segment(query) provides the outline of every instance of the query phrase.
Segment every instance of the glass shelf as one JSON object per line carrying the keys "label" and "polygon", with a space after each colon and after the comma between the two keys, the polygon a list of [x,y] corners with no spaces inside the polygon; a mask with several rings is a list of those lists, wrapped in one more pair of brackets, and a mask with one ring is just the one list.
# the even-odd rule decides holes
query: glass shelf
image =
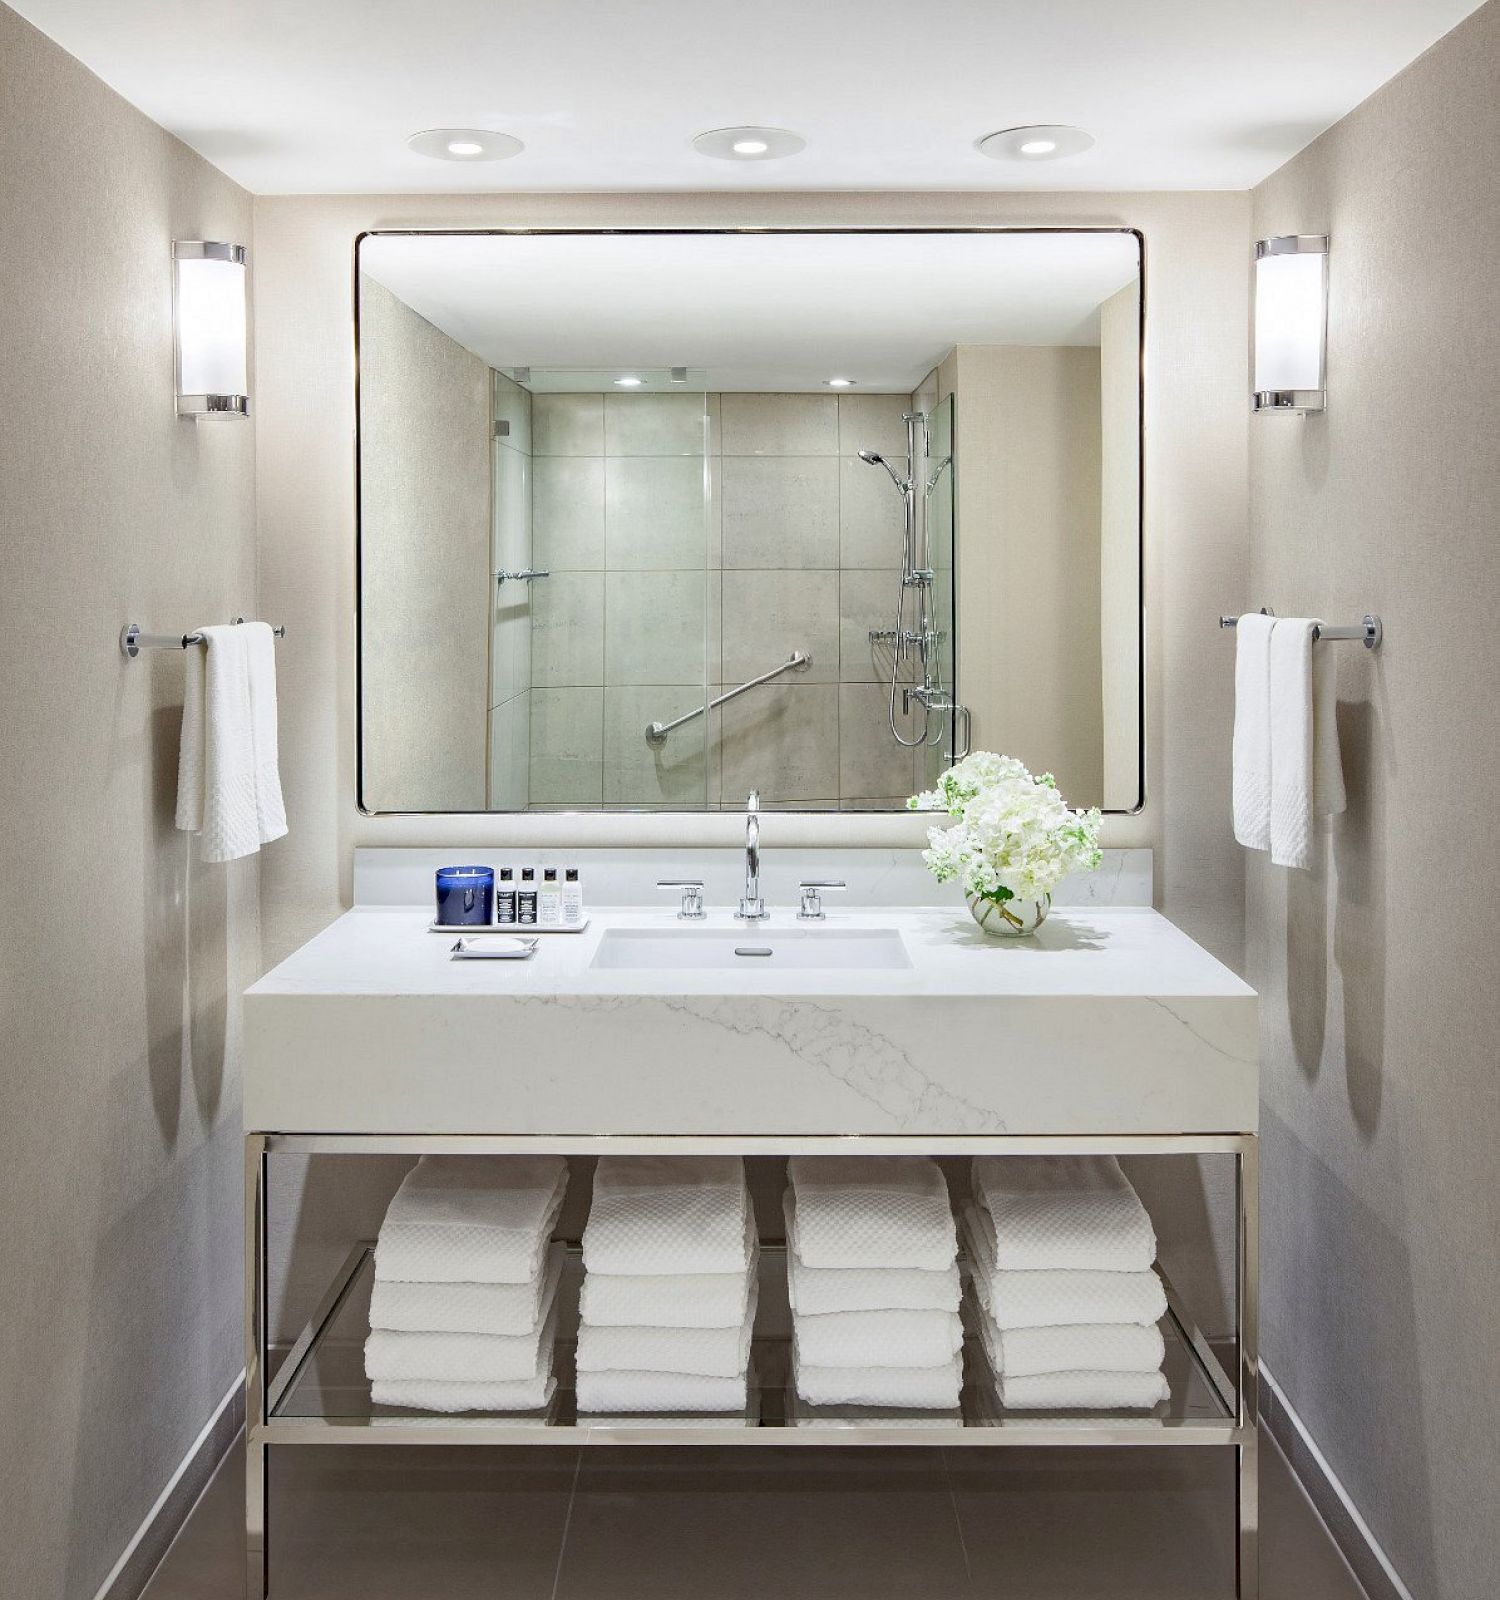
{"label": "glass shelf", "polygon": [[351,1254],[304,1334],[286,1355],[270,1384],[267,1421],[262,1430],[267,1442],[311,1443],[347,1438],[369,1443],[376,1435],[408,1442],[456,1443],[847,1444],[1219,1444],[1240,1442],[1227,1377],[1175,1310],[1162,1319],[1170,1397],[1151,1412],[1011,1412],[1002,1408],[979,1340],[965,1341],[965,1384],[955,1413],[856,1407],[813,1407],[801,1401],[790,1384],[790,1319],[786,1303],[783,1248],[762,1246],[761,1294],[748,1403],[743,1413],[600,1416],[578,1413],[573,1379],[582,1265],[578,1252],[570,1249],[563,1278],[555,1363],[557,1390],[546,1412],[438,1414],[374,1404],[362,1362],[373,1273],[373,1245],[363,1242]]}

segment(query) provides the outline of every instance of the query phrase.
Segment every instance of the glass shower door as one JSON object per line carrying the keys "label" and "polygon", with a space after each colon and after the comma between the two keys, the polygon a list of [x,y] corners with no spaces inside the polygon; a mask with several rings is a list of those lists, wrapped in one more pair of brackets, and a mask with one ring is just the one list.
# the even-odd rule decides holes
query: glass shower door
{"label": "glass shower door", "polygon": [[[956,658],[954,403],[951,395],[937,403],[927,417],[927,449],[924,471],[926,562],[932,573],[930,592],[931,672],[940,705],[958,700]],[[928,742],[922,752],[924,786],[930,787],[957,756],[963,754],[967,736],[967,715],[961,710],[950,709],[932,716]]]}

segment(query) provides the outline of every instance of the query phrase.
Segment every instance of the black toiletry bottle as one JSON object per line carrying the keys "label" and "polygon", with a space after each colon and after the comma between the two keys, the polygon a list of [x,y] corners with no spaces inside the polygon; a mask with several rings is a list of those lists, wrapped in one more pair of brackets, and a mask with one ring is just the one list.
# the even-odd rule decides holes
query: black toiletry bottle
{"label": "black toiletry bottle", "polygon": [[497,926],[514,926],[517,921],[517,899],[513,868],[503,866],[499,869],[495,895],[495,922]]}
{"label": "black toiletry bottle", "polygon": [[538,897],[535,882],[535,872],[532,867],[521,868],[520,886],[517,896],[517,921],[519,925],[536,926],[538,918]]}

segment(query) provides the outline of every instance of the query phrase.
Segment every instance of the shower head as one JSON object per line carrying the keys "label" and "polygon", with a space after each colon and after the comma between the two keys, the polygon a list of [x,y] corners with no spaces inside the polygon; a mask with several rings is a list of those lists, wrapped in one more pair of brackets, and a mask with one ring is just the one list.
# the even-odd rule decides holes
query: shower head
{"label": "shower head", "polygon": [[910,484],[908,480],[900,476],[885,458],[877,452],[869,450],[859,450],[858,457],[867,464],[883,466],[890,476],[898,491],[904,495],[908,493]]}

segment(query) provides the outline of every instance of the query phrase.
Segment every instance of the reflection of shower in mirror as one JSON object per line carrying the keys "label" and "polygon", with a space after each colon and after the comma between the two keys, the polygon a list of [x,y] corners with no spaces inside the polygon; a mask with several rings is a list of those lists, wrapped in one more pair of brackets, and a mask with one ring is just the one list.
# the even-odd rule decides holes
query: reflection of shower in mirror
{"label": "reflection of shower in mirror", "polygon": [[[888,717],[891,735],[905,748],[941,744],[948,717],[968,716],[943,683],[940,651],[941,633],[935,624],[931,596],[934,575],[928,543],[928,501],[952,463],[951,452],[934,466],[930,462],[931,431],[926,413],[916,410],[902,415],[907,431],[907,469],[904,477],[877,451],[860,449],[859,460],[885,469],[903,502],[903,555],[893,629],[870,631],[871,644],[889,641],[892,647]],[[922,708],[922,724],[915,737],[904,736],[898,722],[897,699],[901,701],[901,716],[910,718],[912,701]],[[959,743],[955,726],[949,755],[955,760],[966,753]]]}

